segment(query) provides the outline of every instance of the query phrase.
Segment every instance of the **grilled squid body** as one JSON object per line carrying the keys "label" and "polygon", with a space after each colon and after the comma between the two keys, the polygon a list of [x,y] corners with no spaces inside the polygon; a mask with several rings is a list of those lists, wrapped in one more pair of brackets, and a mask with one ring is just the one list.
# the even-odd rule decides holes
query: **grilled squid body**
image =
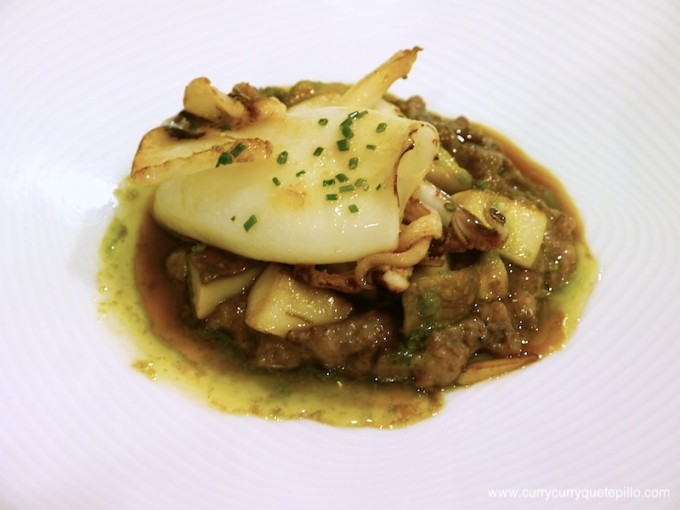
{"label": "grilled squid body", "polygon": [[[390,84],[399,77],[406,77],[419,49],[401,51],[342,95],[315,98],[287,109],[274,97],[262,99],[262,116],[255,115],[241,126],[223,133],[214,129],[198,140],[174,140],[161,128],[146,135],[137,154],[137,172],[133,171],[134,180],[157,185],[153,206],[154,217],[171,230],[188,237],[254,259],[294,264],[323,264],[355,261],[367,255],[397,249],[405,205],[431,168],[439,148],[438,132],[430,124],[405,118],[382,98]],[[148,148],[169,147],[160,159]],[[213,89],[207,89],[221,101],[230,100]],[[223,120],[217,104],[214,121]],[[200,86],[210,87],[206,79]]]}

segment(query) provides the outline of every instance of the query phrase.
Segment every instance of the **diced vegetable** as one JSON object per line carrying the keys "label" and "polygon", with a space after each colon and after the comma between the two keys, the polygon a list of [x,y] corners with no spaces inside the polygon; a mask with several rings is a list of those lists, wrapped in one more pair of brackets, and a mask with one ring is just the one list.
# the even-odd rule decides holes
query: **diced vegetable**
{"label": "diced vegetable", "polygon": [[445,148],[440,148],[437,156],[427,176],[427,180],[429,181],[449,194],[456,193],[471,188],[473,181],[472,177],[467,170],[459,166],[451,154]]}
{"label": "diced vegetable", "polygon": [[290,269],[280,264],[270,264],[256,281],[249,293],[248,297],[245,321],[252,328],[262,332],[284,337],[289,330],[339,321],[347,317],[352,309],[351,304],[332,291],[316,288],[294,279]]}
{"label": "diced vegetable", "polygon": [[263,267],[260,266],[247,269],[244,271],[235,275],[216,279],[206,283],[202,282],[199,272],[197,268],[190,258],[189,261],[189,275],[191,287],[191,296],[194,309],[197,318],[202,319],[208,316],[215,308],[219,303],[239,293],[248,288],[262,271]]}
{"label": "diced vegetable", "polygon": [[495,211],[501,214],[504,219],[504,225],[508,232],[508,237],[498,253],[510,261],[527,268],[532,266],[540,250],[547,224],[547,217],[543,212],[534,207],[487,190],[480,190],[472,189],[457,193],[453,197],[454,201],[474,215],[485,226],[492,227],[489,217]]}
{"label": "diced vegetable", "polygon": [[504,215],[508,232],[508,238],[500,250],[500,254],[509,260],[523,267],[530,268],[533,264],[540,250],[547,224],[547,217],[542,211],[510,199],[504,199],[497,204],[497,209]]}

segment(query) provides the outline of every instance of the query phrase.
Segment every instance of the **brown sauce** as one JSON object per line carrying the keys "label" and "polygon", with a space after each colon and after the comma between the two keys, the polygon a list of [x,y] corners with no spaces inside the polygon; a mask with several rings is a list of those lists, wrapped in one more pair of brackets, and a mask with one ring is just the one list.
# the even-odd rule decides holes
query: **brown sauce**
{"label": "brown sauce", "polygon": [[[369,382],[349,381],[304,370],[292,372],[265,372],[246,367],[212,339],[188,334],[180,319],[183,296],[166,275],[165,260],[178,241],[157,225],[149,213],[150,191],[126,181],[119,190],[119,207],[102,245],[103,268],[98,280],[104,296],[101,309],[104,315],[112,313],[121,318],[144,354],[132,365],[152,379],[172,380],[209,403],[213,407],[231,414],[252,415],[275,420],[306,418],[337,426],[368,426],[382,428],[394,428],[417,422],[437,414],[444,402],[444,391],[421,392],[404,383],[380,384]],[[583,228],[575,208],[559,182],[548,172],[533,162],[504,137],[492,133],[503,143],[506,153],[523,172],[552,191],[561,208],[579,220],[577,231],[579,256],[578,269],[567,286],[555,294],[543,309],[539,331],[531,338],[529,351],[538,357],[560,349],[577,324],[579,315],[596,278],[597,267],[583,239]]]}

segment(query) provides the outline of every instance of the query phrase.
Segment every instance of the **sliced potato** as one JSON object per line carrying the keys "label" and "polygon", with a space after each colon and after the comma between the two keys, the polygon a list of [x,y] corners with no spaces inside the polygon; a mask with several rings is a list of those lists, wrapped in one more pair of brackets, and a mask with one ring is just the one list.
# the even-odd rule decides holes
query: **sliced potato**
{"label": "sliced potato", "polygon": [[500,254],[512,262],[526,268],[533,266],[542,244],[547,224],[547,218],[544,212],[514,200],[506,199],[499,201],[496,207],[504,216],[506,221],[505,225],[508,231],[508,237],[500,250]]}
{"label": "sliced potato", "polygon": [[256,330],[283,337],[291,330],[339,321],[347,317],[352,311],[351,304],[332,291],[316,288],[294,279],[290,269],[280,264],[270,264],[258,278],[249,292],[245,320],[247,325]]}

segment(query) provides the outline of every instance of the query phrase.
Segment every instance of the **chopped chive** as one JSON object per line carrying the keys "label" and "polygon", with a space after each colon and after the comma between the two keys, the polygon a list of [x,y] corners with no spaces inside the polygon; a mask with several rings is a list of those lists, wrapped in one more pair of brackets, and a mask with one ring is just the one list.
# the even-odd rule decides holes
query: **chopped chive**
{"label": "chopped chive", "polygon": [[325,179],[327,180],[323,180],[322,184],[324,187],[331,186],[334,184],[335,184],[335,179]]}
{"label": "chopped chive", "polygon": [[218,167],[222,165],[225,165],[230,164],[233,162],[233,158],[231,154],[227,152],[223,152],[218,158],[217,162],[215,166]]}
{"label": "chopped chive", "polygon": [[360,188],[364,190],[368,190],[369,186],[367,180],[364,178],[360,178],[355,181],[355,186],[356,188]]}
{"label": "chopped chive", "polygon": [[387,124],[383,122],[384,123],[379,123],[376,128],[376,132],[382,133],[383,132],[387,129]]}
{"label": "chopped chive", "polygon": [[355,205],[355,204],[351,204],[348,206],[348,210],[352,213],[356,213],[359,211],[358,206]]}
{"label": "chopped chive", "polygon": [[235,222],[236,216],[232,216],[231,219],[232,223],[234,220]]}
{"label": "chopped chive", "polygon": [[347,139],[346,138],[344,139],[338,140],[336,143],[339,150],[341,151],[345,151],[349,150],[349,143]]}
{"label": "chopped chive", "polygon": [[288,152],[286,151],[282,151],[277,157],[277,163],[280,164],[284,164],[287,162],[288,156]]}
{"label": "chopped chive", "polygon": [[201,253],[206,251],[207,245],[203,243],[196,243],[198,244],[193,244],[190,249],[192,253]]}
{"label": "chopped chive", "polygon": [[327,125],[329,121],[328,120],[327,118],[321,118],[318,120],[318,124],[322,126],[323,126]]}
{"label": "chopped chive", "polygon": [[274,177],[273,176],[272,181],[276,186],[278,186],[282,183],[281,182],[277,177]]}
{"label": "chopped chive", "polygon": [[358,119],[368,114],[368,110],[367,110],[360,111],[354,111],[349,114],[348,115],[348,119],[355,120],[353,119]]}
{"label": "chopped chive", "polygon": [[350,158],[348,166],[352,170],[357,168],[359,160],[358,161],[358,157],[354,157]]}
{"label": "chopped chive", "polygon": [[343,124],[342,126],[341,124],[341,131],[343,135],[346,139],[351,139],[354,135],[354,134],[349,125],[347,125]]}
{"label": "chopped chive", "polygon": [[376,190],[380,190],[382,186],[382,184],[378,184],[376,187]]}
{"label": "chopped chive", "polygon": [[231,149],[230,153],[231,155],[234,159],[238,157],[242,152],[246,150],[246,145],[243,143],[239,143]]}
{"label": "chopped chive", "polygon": [[298,177],[299,177],[305,174],[306,172],[305,170],[301,170],[299,171],[295,174],[297,178]]}
{"label": "chopped chive", "polygon": [[374,150],[378,147],[376,145],[372,144],[368,144],[367,143],[366,148],[370,150]]}
{"label": "chopped chive", "polygon": [[345,182],[349,180],[349,177],[342,173],[340,173],[335,176],[338,181],[342,183],[343,182]]}
{"label": "chopped chive", "polygon": [[336,194],[326,194],[326,200],[330,201],[334,201],[338,200],[338,195]]}
{"label": "chopped chive", "polygon": [[243,225],[243,227],[247,233],[257,222],[257,218],[253,213],[246,221]]}
{"label": "chopped chive", "polygon": [[320,146],[316,148],[313,154],[315,155],[313,156],[320,156],[322,153],[324,149],[324,148]]}
{"label": "chopped chive", "polygon": [[445,202],[444,205],[444,209],[449,212],[455,212],[457,207],[455,206],[457,205],[451,202]]}
{"label": "chopped chive", "polygon": [[339,191],[342,193],[353,191],[355,189],[353,184],[347,184],[339,187]]}

